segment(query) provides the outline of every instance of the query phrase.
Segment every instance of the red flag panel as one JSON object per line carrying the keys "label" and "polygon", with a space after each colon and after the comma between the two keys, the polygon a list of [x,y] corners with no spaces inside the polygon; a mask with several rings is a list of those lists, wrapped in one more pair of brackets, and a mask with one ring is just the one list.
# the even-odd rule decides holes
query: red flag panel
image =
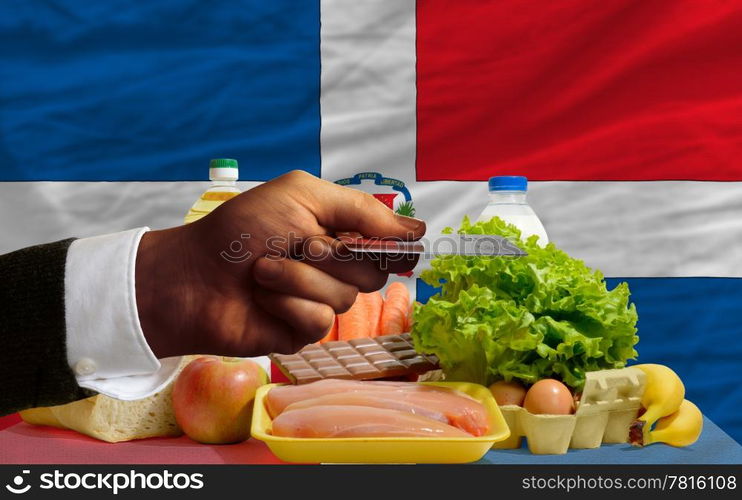
{"label": "red flag panel", "polygon": [[741,2],[677,0],[672,1],[578,0],[555,2],[425,0],[417,2],[417,180],[482,180],[498,174],[524,174],[532,180],[742,180],[742,6]]}

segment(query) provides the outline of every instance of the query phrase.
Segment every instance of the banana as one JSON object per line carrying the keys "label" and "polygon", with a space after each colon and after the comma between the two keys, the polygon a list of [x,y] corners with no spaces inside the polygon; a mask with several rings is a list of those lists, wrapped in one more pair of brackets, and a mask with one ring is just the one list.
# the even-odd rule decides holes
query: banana
{"label": "banana", "polygon": [[641,446],[649,442],[649,434],[655,422],[660,419],[676,412],[684,401],[685,389],[681,380],[675,372],[666,366],[655,364],[635,365],[644,372],[646,376],[645,390],[642,399],[642,406],[647,410],[632,423],[629,433],[629,442],[634,445]]}
{"label": "banana", "polygon": [[647,438],[644,442],[645,445],[656,442],[660,442],[679,447],[692,445],[697,440],[701,433],[703,426],[703,417],[701,412],[696,405],[687,400],[683,400],[678,410],[674,413],[658,420],[654,430],[650,431]]}

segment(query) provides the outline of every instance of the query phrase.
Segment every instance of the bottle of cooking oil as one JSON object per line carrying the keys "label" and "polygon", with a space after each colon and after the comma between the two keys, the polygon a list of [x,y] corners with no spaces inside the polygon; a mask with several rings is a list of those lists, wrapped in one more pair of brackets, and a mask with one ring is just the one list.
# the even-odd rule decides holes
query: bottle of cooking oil
{"label": "bottle of cooking oil", "polygon": [[238,161],[234,159],[219,158],[210,160],[209,167],[209,178],[212,184],[210,188],[202,194],[199,198],[192,206],[185,217],[184,222],[187,224],[195,221],[205,216],[221,204],[226,201],[240,194],[240,190],[236,186],[236,182],[238,178]]}

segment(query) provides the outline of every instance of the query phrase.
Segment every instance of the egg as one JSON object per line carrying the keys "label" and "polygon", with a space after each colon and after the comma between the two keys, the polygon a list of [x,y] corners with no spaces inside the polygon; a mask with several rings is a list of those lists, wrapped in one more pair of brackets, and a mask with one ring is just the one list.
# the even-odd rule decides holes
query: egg
{"label": "egg", "polygon": [[508,382],[503,380],[494,383],[490,386],[490,390],[499,406],[508,405],[513,405],[522,406],[526,393],[525,387],[519,383],[514,381]]}
{"label": "egg", "polygon": [[574,410],[574,401],[573,396],[569,389],[561,382],[553,379],[544,379],[537,382],[527,391],[523,405],[526,410],[532,414],[566,415],[571,414]]}

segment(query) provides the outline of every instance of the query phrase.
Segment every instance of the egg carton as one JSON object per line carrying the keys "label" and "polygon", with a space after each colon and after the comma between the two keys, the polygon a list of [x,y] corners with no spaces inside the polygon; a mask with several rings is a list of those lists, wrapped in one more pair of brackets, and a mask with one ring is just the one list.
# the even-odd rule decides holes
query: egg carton
{"label": "egg carton", "polygon": [[603,443],[627,443],[630,424],[637,418],[645,385],[645,374],[639,368],[628,368],[587,372],[583,392],[574,414],[568,415],[534,415],[518,405],[508,405],[500,406],[501,411],[511,431],[511,435],[507,440],[496,443],[492,449],[511,449],[520,447],[522,438],[526,437],[529,450],[534,454],[565,454],[569,448],[582,449],[597,448]]}

